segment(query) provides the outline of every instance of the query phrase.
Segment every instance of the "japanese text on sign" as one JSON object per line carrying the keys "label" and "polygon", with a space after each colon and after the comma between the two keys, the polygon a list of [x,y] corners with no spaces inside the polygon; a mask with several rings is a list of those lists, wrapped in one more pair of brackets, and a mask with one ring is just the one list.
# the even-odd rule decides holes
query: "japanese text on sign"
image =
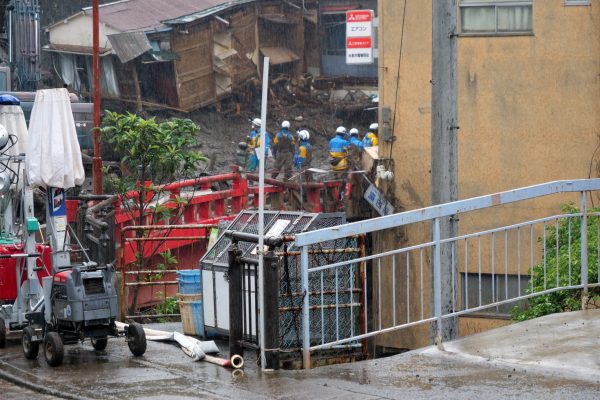
{"label": "japanese text on sign", "polygon": [[393,214],[394,212],[393,206],[384,198],[379,190],[375,186],[371,184],[368,188],[364,194],[365,200],[382,216]]}
{"label": "japanese text on sign", "polygon": [[353,11],[348,11],[346,15],[346,64],[369,64],[373,63],[373,39],[373,16],[374,14],[372,10],[357,10]]}

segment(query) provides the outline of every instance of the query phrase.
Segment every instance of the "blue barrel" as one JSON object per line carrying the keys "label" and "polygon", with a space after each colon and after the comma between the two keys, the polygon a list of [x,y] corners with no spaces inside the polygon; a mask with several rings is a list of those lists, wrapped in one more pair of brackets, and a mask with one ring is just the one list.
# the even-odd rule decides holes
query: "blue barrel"
{"label": "blue barrel", "polygon": [[204,331],[203,308],[203,303],[201,299],[200,300],[184,301],[179,300],[179,305],[181,316],[183,332],[184,334],[188,335],[204,337],[205,335]]}
{"label": "blue barrel", "polygon": [[202,294],[201,275],[201,270],[177,270],[179,289],[179,293],[184,294]]}

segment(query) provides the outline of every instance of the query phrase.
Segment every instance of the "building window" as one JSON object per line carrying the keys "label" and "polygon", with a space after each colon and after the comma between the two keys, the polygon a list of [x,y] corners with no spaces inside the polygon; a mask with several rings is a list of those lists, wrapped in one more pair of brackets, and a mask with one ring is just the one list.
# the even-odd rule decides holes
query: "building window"
{"label": "building window", "polygon": [[459,4],[460,10],[460,19],[461,33],[466,34],[491,35],[512,34],[531,34],[533,30],[532,27],[532,0],[461,0]]}
{"label": "building window", "polygon": [[323,14],[321,17],[321,24],[324,34],[322,40],[322,51],[323,55],[332,56],[345,56],[346,52],[346,13],[336,13],[334,14]]}
{"label": "building window", "polygon": [[[527,294],[526,290],[530,287],[529,275],[511,275],[497,274],[493,275],[484,273],[480,275],[477,273],[466,273],[460,272],[462,309],[473,308],[519,297]],[[482,313],[503,314],[508,315],[515,305],[524,304],[523,300],[517,301],[485,309]]]}
{"label": "building window", "polygon": [[591,5],[591,4],[590,0],[564,0],[564,4],[567,6],[569,6],[574,5],[572,6],[581,5],[587,6]]}

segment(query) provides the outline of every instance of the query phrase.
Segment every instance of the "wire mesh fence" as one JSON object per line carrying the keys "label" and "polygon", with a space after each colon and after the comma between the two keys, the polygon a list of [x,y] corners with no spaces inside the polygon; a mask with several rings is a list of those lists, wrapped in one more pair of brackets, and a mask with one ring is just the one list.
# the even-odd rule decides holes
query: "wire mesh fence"
{"label": "wire mesh fence", "polygon": [[[360,277],[360,265],[351,264],[337,269],[324,271],[320,274],[315,274],[311,277],[309,285],[310,298],[310,317],[311,337],[314,341],[319,343],[332,341],[344,337],[352,336],[360,330],[362,311],[362,287]],[[290,255],[280,258],[280,340],[282,349],[295,349],[301,347],[302,329],[302,305],[305,295],[302,290],[301,278],[300,257],[298,253],[292,251]],[[362,255],[355,238],[326,242],[313,246],[309,255],[312,265],[324,265],[358,258]]]}

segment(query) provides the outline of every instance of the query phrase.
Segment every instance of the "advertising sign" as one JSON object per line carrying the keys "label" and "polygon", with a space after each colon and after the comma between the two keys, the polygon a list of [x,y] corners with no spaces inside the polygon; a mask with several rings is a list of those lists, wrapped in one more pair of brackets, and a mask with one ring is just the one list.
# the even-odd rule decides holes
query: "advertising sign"
{"label": "advertising sign", "polygon": [[355,65],[358,64],[372,64],[374,60],[373,53],[373,20],[374,12],[371,10],[356,10],[346,12],[346,63]]}

